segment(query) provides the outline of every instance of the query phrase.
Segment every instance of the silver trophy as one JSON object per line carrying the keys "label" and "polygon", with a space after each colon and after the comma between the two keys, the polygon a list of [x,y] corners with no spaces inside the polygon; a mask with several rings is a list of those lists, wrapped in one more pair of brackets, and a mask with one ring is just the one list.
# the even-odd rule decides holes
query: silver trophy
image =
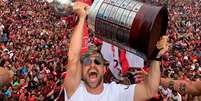
{"label": "silver trophy", "polygon": [[[168,16],[168,11],[166,7],[162,7],[150,5],[140,2],[133,0],[94,0],[89,10],[87,20],[88,27],[91,32],[95,34],[96,37],[117,46],[118,47],[123,48],[129,51],[138,55],[146,60],[147,57],[150,58],[152,53],[153,53],[155,44],[156,44],[157,40],[159,40],[162,35],[166,33],[167,28]],[[68,15],[73,14],[73,9],[74,1],[72,0],[47,0],[55,9],[57,14],[62,15]]]}

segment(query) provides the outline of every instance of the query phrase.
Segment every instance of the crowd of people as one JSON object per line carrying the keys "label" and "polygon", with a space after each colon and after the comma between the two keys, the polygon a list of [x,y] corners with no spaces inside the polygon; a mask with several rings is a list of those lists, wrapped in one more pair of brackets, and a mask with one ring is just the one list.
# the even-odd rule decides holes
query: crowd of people
{"label": "crowd of people", "polygon": [[[200,6],[201,1],[199,0],[194,0],[190,1],[188,0],[180,1],[172,0],[170,1],[168,6],[169,10],[169,25],[167,33],[169,35],[170,43],[170,47],[171,47],[168,54],[167,55],[164,59],[164,64],[163,77],[167,77],[172,78],[176,80],[186,80],[197,81],[201,79],[201,48],[200,43],[201,45],[201,38],[200,40],[201,34],[201,12],[201,4]],[[181,96],[182,101],[197,101],[195,97],[194,99],[191,95],[184,94],[180,94]],[[178,99],[179,98],[179,94],[177,94],[177,92],[172,89],[175,93],[174,95],[178,95]]]}
{"label": "crowd of people", "polygon": [[[14,73],[13,81],[1,87],[0,92],[0,100],[18,101],[16,100],[24,101],[47,100],[47,101],[55,99],[59,101],[63,101],[63,87],[62,85],[65,74],[68,56],[67,57],[68,48],[72,30],[75,24],[75,17],[71,16],[63,17],[57,15],[49,4],[43,1],[35,0],[4,0],[0,2],[0,38],[1,42],[0,53],[0,68],[4,68],[10,70]],[[200,46],[201,42],[200,36],[201,30],[201,0],[150,0],[149,3],[160,5],[164,4],[168,7],[169,13],[169,21],[167,35],[169,36],[170,48],[169,52],[163,57],[163,64],[162,77],[166,77],[175,79],[190,80],[195,81],[201,78],[201,50]],[[180,95],[182,101],[192,101],[193,96],[179,93],[170,88],[166,88],[161,86],[159,95],[164,99],[169,99],[173,98],[173,101],[180,101],[174,96]],[[130,79],[134,78],[133,74],[134,70],[130,69],[127,76]],[[168,89],[173,91],[168,94],[164,94],[163,89]],[[146,0],[138,0],[142,1],[146,2]],[[137,83],[128,81],[130,83]],[[109,80],[115,80],[110,78]]]}
{"label": "crowd of people", "polygon": [[9,85],[5,86],[1,88],[0,99],[3,101],[3,99],[15,100],[20,99],[25,99],[25,97],[41,100],[55,99],[59,95],[62,90],[61,83],[62,85],[62,76],[65,71],[65,65],[67,64],[68,36],[71,31],[71,26],[73,26],[73,17],[63,17],[57,16],[52,7],[48,3],[34,0],[5,0],[0,2],[0,22],[1,30],[0,28],[1,38],[1,47],[0,56],[1,54],[0,64],[1,68],[5,68],[13,71],[14,75],[13,82]]}

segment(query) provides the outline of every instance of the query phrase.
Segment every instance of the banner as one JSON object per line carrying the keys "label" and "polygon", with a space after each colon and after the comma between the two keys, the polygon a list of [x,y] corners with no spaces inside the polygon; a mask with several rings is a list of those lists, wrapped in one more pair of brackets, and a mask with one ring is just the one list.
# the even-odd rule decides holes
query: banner
{"label": "banner", "polygon": [[101,47],[101,52],[103,55],[104,59],[106,59],[109,63],[109,68],[115,77],[116,79],[120,79],[120,77],[124,74],[125,74],[129,67],[130,68],[143,68],[144,66],[144,62],[143,58],[140,57],[134,54],[124,50],[120,49],[117,47],[108,43],[103,41],[102,48]]}
{"label": "banner", "polygon": [[[81,55],[87,51],[88,50],[88,46],[89,34],[88,29],[86,21],[84,25],[83,36],[83,42],[81,50],[81,54],[80,52]],[[92,0],[76,0],[78,1],[86,3],[90,5],[92,4]]]}
{"label": "banner", "polygon": [[91,5],[93,2],[93,0],[76,0],[82,2],[83,2],[89,5]]}

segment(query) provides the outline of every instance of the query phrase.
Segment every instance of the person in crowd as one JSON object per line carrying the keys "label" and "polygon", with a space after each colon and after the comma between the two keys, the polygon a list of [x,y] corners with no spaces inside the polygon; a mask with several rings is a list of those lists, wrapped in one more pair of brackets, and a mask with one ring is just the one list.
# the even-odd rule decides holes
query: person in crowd
{"label": "person in crowd", "polygon": [[7,82],[11,82],[14,74],[13,73],[13,72],[0,67],[0,86],[1,86]]}
{"label": "person in crowd", "polygon": [[201,96],[201,88],[200,84],[201,86],[201,81],[197,81],[183,80],[174,80],[170,78],[161,78],[161,85],[167,87],[168,87],[171,82],[172,84],[174,89],[180,93],[183,94],[183,93],[190,94],[194,96]]}

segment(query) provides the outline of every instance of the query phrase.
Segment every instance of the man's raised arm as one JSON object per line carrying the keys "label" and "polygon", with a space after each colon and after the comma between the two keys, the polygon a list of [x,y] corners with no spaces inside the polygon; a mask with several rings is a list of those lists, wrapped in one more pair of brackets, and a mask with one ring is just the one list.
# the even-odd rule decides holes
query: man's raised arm
{"label": "man's raised arm", "polygon": [[[143,101],[149,99],[157,94],[159,86],[160,80],[160,68],[161,62],[156,59],[154,59],[151,64],[151,67],[149,72],[147,78],[144,79],[146,80],[142,83],[137,84],[135,90],[134,101]],[[156,47],[157,45],[157,49],[161,49],[157,55],[156,58],[160,58],[162,54],[163,55],[168,49],[168,45],[167,40],[168,40],[167,36],[163,36],[159,42],[158,40]]]}
{"label": "man's raised arm", "polygon": [[75,2],[73,8],[74,12],[77,13],[79,19],[78,23],[75,28],[72,34],[72,37],[70,43],[68,55],[68,61],[67,74],[64,80],[64,86],[67,92],[68,97],[71,97],[78,87],[80,83],[81,77],[81,70],[80,57],[80,53],[82,45],[82,38],[83,28],[87,14],[88,5],[84,3],[79,2]]}

